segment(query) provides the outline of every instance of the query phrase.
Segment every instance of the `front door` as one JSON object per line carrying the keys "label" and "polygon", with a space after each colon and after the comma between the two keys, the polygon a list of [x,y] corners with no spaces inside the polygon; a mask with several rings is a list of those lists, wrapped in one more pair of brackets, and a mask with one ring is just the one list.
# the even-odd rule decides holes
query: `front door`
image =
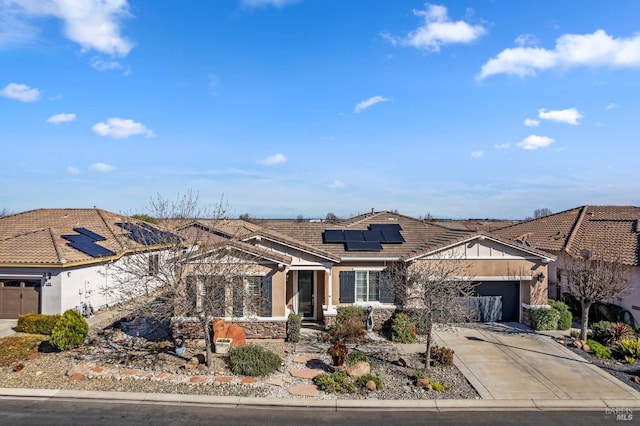
{"label": "front door", "polygon": [[298,310],[303,319],[315,319],[314,298],[314,271],[298,271]]}

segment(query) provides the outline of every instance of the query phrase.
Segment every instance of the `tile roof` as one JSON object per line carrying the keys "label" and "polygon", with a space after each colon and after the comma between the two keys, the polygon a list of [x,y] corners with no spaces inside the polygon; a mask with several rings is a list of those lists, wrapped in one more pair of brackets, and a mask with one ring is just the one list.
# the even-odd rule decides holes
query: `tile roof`
{"label": "tile roof", "polygon": [[127,237],[128,232],[115,224],[119,222],[132,220],[128,217],[99,209],[38,209],[15,214],[0,218],[0,266],[69,266],[74,264],[99,263],[105,261],[105,257],[95,258],[70,246],[63,235],[78,234],[73,228],[85,228],[106,238],[95,243],[116,253],[115,257],[121,256],[128,250],[144,247]]}
{"label": "tile roof", "polygon": [[582,206],[562,212],[499,229],[493,232],[503,237],[513,240],[526,241],[533,247],[554,253],[564,252],[579,258],[581,250],[587,249],[604,260],[617,261],[625,265],[640,266],[640,207],[630,206]]}

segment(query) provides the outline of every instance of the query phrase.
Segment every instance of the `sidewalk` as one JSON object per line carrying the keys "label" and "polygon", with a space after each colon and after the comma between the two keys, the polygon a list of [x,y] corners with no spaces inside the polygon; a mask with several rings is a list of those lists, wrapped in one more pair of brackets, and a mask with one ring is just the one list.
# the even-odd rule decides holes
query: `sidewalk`
{"label": "sidewalk", "polygon": [[6,337],[15,333],[14,327],[15,328],[17,324],[17,319],[0,319],[0,338],[5,337]]}

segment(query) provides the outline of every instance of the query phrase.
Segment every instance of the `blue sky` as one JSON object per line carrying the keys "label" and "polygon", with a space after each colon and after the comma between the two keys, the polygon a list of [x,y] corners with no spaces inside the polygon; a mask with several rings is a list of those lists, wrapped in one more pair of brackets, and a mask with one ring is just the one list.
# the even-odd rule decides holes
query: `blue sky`
{"label": "blue sky", "polygon": [[235,216],[244,212],[256,217],[324,217],[329,211],[344,217],[371,210],[396,210],[407,215],[455,218],[524,218],[543,206],[555,212],[586,204],[640,205],[640,171],[637,139],[640,128],[640,2],[492,0],[425,2],[404,0],[222,0],[211,1],[125,0],[0,0],[0,130],[3,158],[0,174],[0,207],[13,212],[44,207],[98,207],[122,213],[142,212],[157,193],[171,199],[192,189],[204,205],[225,199]]}

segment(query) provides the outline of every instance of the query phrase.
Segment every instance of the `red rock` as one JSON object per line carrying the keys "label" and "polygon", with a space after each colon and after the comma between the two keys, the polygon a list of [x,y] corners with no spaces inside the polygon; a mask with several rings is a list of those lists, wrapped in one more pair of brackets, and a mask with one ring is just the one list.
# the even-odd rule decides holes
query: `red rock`
{"label": "red rock", "polygon": [[232,339],[231,346],[235,346],[242,345],[246,344],[246,334],[244,330],[240,325],[231,323],[228,327],[226,334],[226,337]]}
{"label": "red rock", "polygon": [[308,379],[312,379],[318,375],[324,373],[324,371],[319,369],[294,369],[290,370],[290,375],[294,377]]}
{"label": "red rock", "polygon": [[72,381],[77,381],[82,380],[84,379],[84,375],[80,373],[75,373],[71,375],[69,379]]}
{"label": "red rock", "polygon": [[24,364],[20,363],[18,363],[13,367],[13,371],[16,372],[18,372],[24,369]]}
{"label": "red rock", "polygon": [[298,355],[292,360],[295,361],[293,362],[306,364],[307,363],[319,363],[323,362],[316,356],[312,355]]}
{"label": "red rock", "polygon": [[249,384],[256,383],[257,381],[257,379],[249,377],[248,377],[241,380],[241,384]]}
{"label": "red rock", "polygon": [[169,375],[168,374],[167,372],[159,372],[156,376],[157,379],[161,379]]}
{"label": "red rock", "polygon": [[298,385],[296,386],[291,386],[288,390],[291,395],[301,396],[318,397],[319,391],[316,385]]}
{"label": "red rock", "polygon": [[30,353],[27,357],[28,360],[32,360],[37,358],[41,355],[37,352],[32,352],[34,353]]}
{"label": "red rock", "polygon": [[92,367],[89,369],[93,372],[98,373],[102,373],[104,371],[103,368],[99,367]]}
{"label": "red rock", "polygon": [[206,381],[208,379],[204,376],[192,376],[190,380],[191,383],[202,383]]}
{"label": "red rock", "polygon": [[230,383],[233,379],[232,377],[224,376],[219,376],[214,380],[217,382]]}
{"label": "red rock", "polygon": [[121,371],[121,375],[135,375],[139,372],[136,370],[130,369],[126,369]]}

